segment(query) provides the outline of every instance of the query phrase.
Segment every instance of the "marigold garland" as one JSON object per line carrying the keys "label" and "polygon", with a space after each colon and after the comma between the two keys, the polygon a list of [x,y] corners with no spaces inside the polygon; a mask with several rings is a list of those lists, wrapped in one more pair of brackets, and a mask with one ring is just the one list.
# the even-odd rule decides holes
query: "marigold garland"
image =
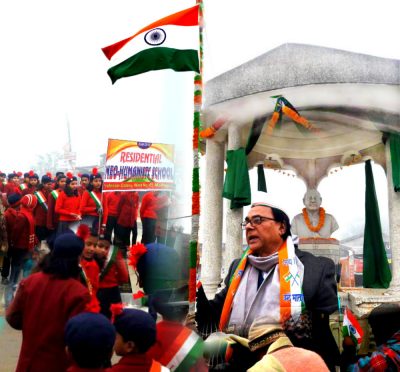
{"label": "marigold garland", "polygon": [[315,226],[312,225],[310,221],[308,213],[306,208],[303,208],[302,211],[304,219],[305,222],[310,231],[317,232],[324,226],[325,220],[325,212],[324,208],[319,207],[319,220],[317,225]]}

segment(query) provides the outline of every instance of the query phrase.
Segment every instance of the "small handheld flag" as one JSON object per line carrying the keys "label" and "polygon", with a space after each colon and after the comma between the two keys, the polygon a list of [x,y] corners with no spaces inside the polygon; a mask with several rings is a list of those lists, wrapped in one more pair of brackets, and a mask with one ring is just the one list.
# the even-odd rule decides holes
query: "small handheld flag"
{"label": "small handheld flag", "polygon": [[363,331],[361,327],[353,313],[346,307],[343,320],[342,333],[343,337],[344,337],[348,336],[352,338],[355,345],[357,345],[361,344],[363,335]]}

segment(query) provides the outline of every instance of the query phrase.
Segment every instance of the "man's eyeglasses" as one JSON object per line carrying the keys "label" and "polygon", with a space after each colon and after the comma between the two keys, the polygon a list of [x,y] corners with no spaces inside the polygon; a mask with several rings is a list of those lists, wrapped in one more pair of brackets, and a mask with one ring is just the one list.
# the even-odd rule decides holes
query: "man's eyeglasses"
{"label": "man's eyeglasses", "polygon": [[245,229],[247,225],[248,224],[250,223],[252,227],[259,225],[266,220],[277,221],[273,218],[261,216],[253,216],[252,218],[248,218],[246,217],[244,221],[241,223],[242,229]]}

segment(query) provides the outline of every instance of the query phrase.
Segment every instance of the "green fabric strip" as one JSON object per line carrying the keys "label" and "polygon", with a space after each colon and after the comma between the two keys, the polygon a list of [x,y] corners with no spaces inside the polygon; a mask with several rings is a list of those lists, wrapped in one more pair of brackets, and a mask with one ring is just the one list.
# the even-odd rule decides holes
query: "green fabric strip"
{"label": "green fabric strip", "polygon": [[199,192],[200,190],[200,185],[199,172],[199,168],[193,168],[192,177],[192,191],[195,192]]}
{"label": "green fabric strip", "polygon": [[193,123],[194,128],[199,128],[200,126],[200,113],[198,112],[194,112],[194,116]]}
{"label": "green fabric strip", "polygon": [[195,241],[191,241],[189,247],[189,262],[190,268],[196,268],[197,264],[197,242]]}
{"label": "green fabric strip", "polygon": [[258,191],[267,192],[266,180],[265,177],[264,168],[263,164],[259,164],[257,165],[258,183]]}
{"label": "green fabric strip", "polygon": [[242,207],[251,204],[251,192],[247,161],[244,147],[236,150],[227,150],[226,161],[228,166],[225,179],[222,196],[230,200],[231,200],[231,209],[241,208]]}
{"label": "green fabric strip", "polygon": [[128,77],[155,70],[167,69],[171,69],[178,72],[191,71],[199,72],[199,65],[198,50],[181,50],[170,48],[160,47],[156,47],[141,51],[117,65],[110,68],[108,72],[113,84],[120,78]]}
{"label": "green fabric strip", "polygon": [[379,208],[375,188],[371,162],[369,159],[365,164],[366,185],[365,204],[365,227],[364,234],[363,257],[363,286],[366,288],[388,288],[392,278],[384,244],[382,236]]}
{"label": "green fabric strip", "polygon": [[192,368],[196,363],[203,355],[204,344],[202,340],[199,338],[197,342],[195,343],[190,351],[185,357],[176,369],[173,370],[176,372],[186,372],[191,370],[191,366]]}
{"label": "green fabric strip", "polygon": [[394,190],[396,192],[400,191],[400,136],[397,134],[392,133],[389,138],[390,142],[391,166],[392,164],[392,178]]}

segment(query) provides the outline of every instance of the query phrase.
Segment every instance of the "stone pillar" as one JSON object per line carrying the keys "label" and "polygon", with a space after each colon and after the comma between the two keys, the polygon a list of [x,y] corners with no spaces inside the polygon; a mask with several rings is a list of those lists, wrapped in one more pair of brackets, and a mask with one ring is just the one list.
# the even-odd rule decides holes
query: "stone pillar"
{"label": "stone pillar", "polygon": [[390,285],[389,292],[393,294],[400,294],[400,192],[395,193],[392,178],[392,171],[390,149],[390,136],[386,142],[385,146],[386,158],[386,163],[388,191],[389,215],[389,225],[390,241],[392,264],[392,280]]}
{"label": "stone pillar", "polygon": [[[230,209],[230,201],[227,201],[226,208],[226,239],[224,260],[223,263],[224,273],[227,274],[230,263],[236,258],[240,258],[243,251],[242,245],[243,235],[240,224],[243,220],[243,208],[233,209],[235,210]],[[236,127],[231,124],[228,133],[228,150],[233,150],[238,149],[241,145],[241,141],[240,128]]]}
{"label": "stone pillar", "polygon": [[203,241],[201,263],[201,280],[206,294],[208,298],[213,298],[216,292],[221,279],[222,240],[223,203],[222,202],[222,192],[224,172],[224,143],[219,143],[212,140],[207,140],[206,145],[206,177],[204,187],[201,189],[204,190],[204,204],[202,211],[203,216],[201,225],[202,231]]}

